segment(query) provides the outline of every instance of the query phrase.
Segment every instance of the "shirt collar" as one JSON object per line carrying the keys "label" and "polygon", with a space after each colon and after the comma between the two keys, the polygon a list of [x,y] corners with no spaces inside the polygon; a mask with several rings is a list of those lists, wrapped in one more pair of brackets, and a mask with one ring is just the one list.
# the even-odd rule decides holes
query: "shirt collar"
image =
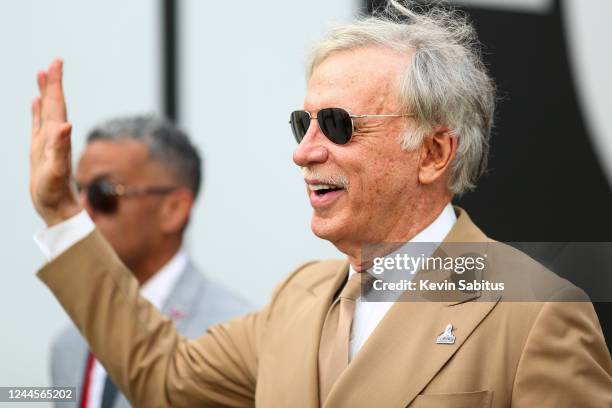
{"label": "shirt collar", "polygon": [[140,291],[141,295],[154,305],[157,309],[161,309],[165,303],[173,287],[180,275],[187,265],[188,261],[188,257],[186,251],[181,248],[164,266],[140,287]]}

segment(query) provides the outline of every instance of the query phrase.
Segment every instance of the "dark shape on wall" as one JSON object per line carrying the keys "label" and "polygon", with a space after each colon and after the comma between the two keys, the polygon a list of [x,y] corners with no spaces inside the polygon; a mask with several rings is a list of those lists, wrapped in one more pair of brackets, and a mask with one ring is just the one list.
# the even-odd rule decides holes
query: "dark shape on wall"
{"label": "dark shape on wall", "polygon": [[[562,17],[562,2],[557,0],[549,14],[537,14],[472,7],[456,7],[466,12],[474,23],[484,48],[484,59],[498,87],[500,99],[498,106],[488,173],[481,179],[476,190],[457,200],[457,204],[467,209],[474,220],[487,234],[500,241],[599,242],[612,241],[612,190],[598,161],[581,112],[576,94],[577,82],[572,79]],[[612,303],[595,303],[609,346],[612,340]],[[601,271],[601,283],[612,289],[612,274],[608,271]],[[385,0],[365,1],[365,9],[370,12],[384,4]]]}
{"label": "dark shape on wall", "polygon": [[166,117],[175,122],[179,119],[178,103],[179,97],[177,93],[178,87],[178,47],[179,43],[178,32],[178,0],[161,0],[161,5],[162,11],[161,15],[162,21],[162,59],[161,63],[162,67],[163,111]]}

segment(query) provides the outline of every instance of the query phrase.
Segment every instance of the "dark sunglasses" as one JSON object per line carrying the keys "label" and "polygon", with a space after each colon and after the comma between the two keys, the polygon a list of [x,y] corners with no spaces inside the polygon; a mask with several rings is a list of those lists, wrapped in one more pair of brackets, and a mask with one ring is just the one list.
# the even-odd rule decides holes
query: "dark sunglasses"
{"label": "dark sunglasses", "polygon": [[343,108],[326,108],[319,110],[316,117],[312,117],[309,111],[301,110],[296,110],[291,113],[289,122],[291,126],[292,131],[297,143],[301,142],[306,134],[312,120],[316,119],[321,130],[326,137],[335,144],[343,145],[349,142],[353,136],[354,128],[353,119],[373,117],[407,117],[413,115],[405,114],[380,114],[352,115]]}
{"label": "dark sunglasses", "polygon": [[99,178],[84,186],[78,186],[79,191],[86,190],[87,199],[93,211],[106,214],[112,214],[117,210],[118,206],[119,197],[124,197],[145,195],[152,194],[167,194],[177,189],[179,187],[165,187],[161,186],[141,187],[127,187],[121,184],[115,184],[103,178]]}

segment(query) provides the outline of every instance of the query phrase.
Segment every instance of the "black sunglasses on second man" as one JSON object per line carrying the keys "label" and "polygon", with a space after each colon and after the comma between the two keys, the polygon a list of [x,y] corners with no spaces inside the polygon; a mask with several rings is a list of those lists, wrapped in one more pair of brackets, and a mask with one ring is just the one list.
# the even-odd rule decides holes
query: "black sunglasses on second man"
{"label": "black sunglasses on second man", "polygon": [[326,137],[335,144],[341,145],[346,144],[351,140],[354,130],[353,119],[373,117],[408,117],[413,115],[407,114],[376,114],[354,115],[342,108],[325,108],[318,111],[317,116],[312,117],[309,111],[301,110],[296,110],[291,113],[289,122],[296,141],[300,143],[306,134],[312,120],[316,119],[321,130]]}
{"label": "black sunglasses on second man", "polygon": [[117,210],[119,197],[125,197],[152,194],[167,194],[177,189],[179,187],[161,186],[139,187],[127,187],[121,184],[115,184],[104,178],[98,178],[84,186],[78,186],[79,190],[85,189],[88,202],[94,212],[108,214],[112,214]]}

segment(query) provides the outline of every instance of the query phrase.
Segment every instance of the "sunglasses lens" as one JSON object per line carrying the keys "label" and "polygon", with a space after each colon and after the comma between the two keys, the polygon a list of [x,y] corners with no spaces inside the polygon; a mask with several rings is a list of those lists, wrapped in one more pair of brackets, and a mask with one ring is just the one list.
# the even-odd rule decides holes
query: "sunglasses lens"
{"label": "sunglasses lens", "polygon": [[310,116],[308,112],[302,110],[298,110],[291,113],[290,120],[292,131],[297,142],[299,144],[304,137],[309,127],[311,121]]}
{"label": "sunglasses lens", "polygon": [[348,143],[352,136],[353,127],[350,115],[347,111],[341,108],[326,108],[320,110],[317,115],[319,125],[323,133],[334,143],[342,145]]}
{"label": "sunglasses lens", "polygon": [[117,208],[118,201],[116,195],[112,194],[107,183],[103,181],[95,181],[88,186],[87,192],[87,196],[89,203],[94,211],[108,214],[114,212]]}

